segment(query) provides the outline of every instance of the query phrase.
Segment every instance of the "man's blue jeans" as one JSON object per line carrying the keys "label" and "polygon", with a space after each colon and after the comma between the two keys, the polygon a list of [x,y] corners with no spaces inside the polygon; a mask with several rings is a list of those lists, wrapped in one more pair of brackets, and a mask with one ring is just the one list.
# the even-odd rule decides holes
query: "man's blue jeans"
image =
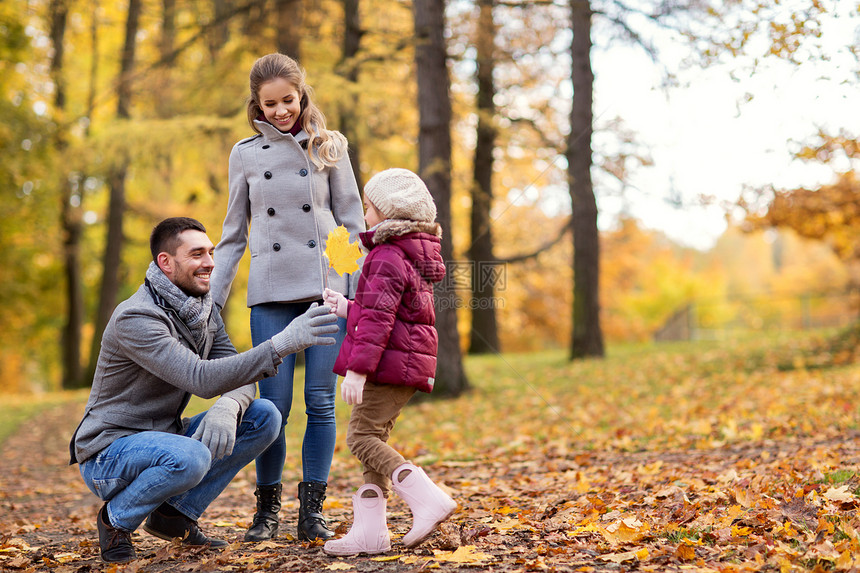
{"label": "man's blue jeans", "polygon": [[281,428],[280,415],[273,403],[266,400],[254,400],[245,412],[237,431],[235,446],[231,455],[212,461],[210,451],[200,441],[190,438],[198,426],[205,412],[193,417],[182,435],[152,431],[147,431],[120,438],[96,455],[80,465],[80,471],[85,483],[96,496],[107,502],[108,517],[114,527],[131,532],[138,528],[150,513],[165,501],[196,522],[209,505],[226,487],[236,474],[268,447],[277,436]]}
{"label": "man's blue jeans", "polygon": [[[345,334],[346,322],[343,318],[337,320],[339,331],[334,336],[337,344],[312,346],[304,350],[305,366],[304,395],[307,423],[302,446],[302,461],[303,481],[314,481],[327,482],[336,441],[335,398],[337,377],[332,370]],[[257,346],[281,331],[293,320],[309,308],[310,303],[268,303],[251,307],[250,326],[253,346]],[[287,425],[292,403],[296,354],[285,357],[275,376],[263,379],[259,383],[260,397],[272,401],[281,413],[283,426]],[[286,453],[284,427],[271,447],[256,460],[257,485],[273,485],[281,482]]]}

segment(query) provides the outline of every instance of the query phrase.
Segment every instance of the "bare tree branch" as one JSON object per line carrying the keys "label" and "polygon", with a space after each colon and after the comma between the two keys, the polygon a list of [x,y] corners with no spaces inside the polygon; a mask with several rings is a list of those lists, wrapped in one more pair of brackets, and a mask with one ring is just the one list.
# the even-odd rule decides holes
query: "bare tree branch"
{"label": "bare tree branch", "polygon": [[558,244],[571,229],[572,231],[573,219],[571,216],[566,223],[561,227],[556,237],[541,246],[534,251],[505,258],[498,258],[497,261],[501,263],[519,263],[534,258]]}

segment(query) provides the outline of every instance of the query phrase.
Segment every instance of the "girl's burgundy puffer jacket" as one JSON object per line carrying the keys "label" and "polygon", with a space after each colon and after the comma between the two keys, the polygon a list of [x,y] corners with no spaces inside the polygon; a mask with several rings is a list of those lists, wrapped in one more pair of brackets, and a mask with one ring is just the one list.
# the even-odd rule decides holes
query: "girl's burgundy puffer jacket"
{"label": "girl's burgundy puffer jacket", "polygon": [[409,386],[428,393],[433,389],[437,357],[438,338],[435,326],[435,315],[432,283],[440,282],[446,273],[441,255],[440,226],[436,223],[419,223],[401,220],[386,220],[374,229],[360,234],[361,241],[369,251],[365,258],[354,301],[349,304],[346,336],[334,367],[336,374],[345,375],[348,369],[367,376],[370,382]]}

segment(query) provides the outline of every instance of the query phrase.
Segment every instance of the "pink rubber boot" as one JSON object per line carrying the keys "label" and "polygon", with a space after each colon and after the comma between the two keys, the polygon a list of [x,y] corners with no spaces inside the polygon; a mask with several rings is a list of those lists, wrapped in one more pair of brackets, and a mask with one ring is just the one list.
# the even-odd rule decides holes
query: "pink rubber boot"
{"label": "pink rubber boot", "polygon": [[357,490],[353,497],[354,522],[348,533],[343,538],[327,540],[323,548],[325,554],[342,556],[363,554],[376,554],[384,552],[390,549],[390,536],[386,521],[386,500],[380,488],[373,484],[365,484]]}
{"label": "pink rubber boot", "polygon": [[406,547],[412,547],[420,543],[430,535],[438,524],[449,518],[457,508],[456,502],[429,479],[422,469],[410,463],[405,463],[398,467],[392,474],[392,489],[408,503],[413,516],[413,525],[410,531],[403,537],[402,541]]}

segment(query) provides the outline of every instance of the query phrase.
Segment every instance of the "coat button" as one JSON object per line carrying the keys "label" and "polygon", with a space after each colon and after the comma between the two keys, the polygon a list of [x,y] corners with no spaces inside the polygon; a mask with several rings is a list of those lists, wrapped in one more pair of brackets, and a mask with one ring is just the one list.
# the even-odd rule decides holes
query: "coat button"
{"label": "coat button", "polygon": [[310,248],[315,248],[316,244],[317,243],[313,240],[309,240],[311,241],[308,241],[307,246]]}
{"label": "coat button", "polygon": [[302,168],[299,172],[300,176],[304,177],[307,176],[308,172],[307,169]]}
{"label": "coat button", "polygon": [[267,144],[262,146],[262,149],[267,149],[271,146]]}
{"label": "coat button", "polygon": [[279,251],[281,247],[279,243],[274,243],[273,246],[273,250],[277,252],[278,251]]}
{"label": "coat button", "polygon": [[308,212],[311,210],[311,206],[309,204],[305,204],[302,206],[302,210],[307,213]]}
{"label": "coat button", "polygon": [[267,180],[272,178],[272,174],[270,171],[266,171],[264,174],[265,179],[267,179]]}
{"label": "coat button", "polygon": [[269,216],[274,216],[275,214],[275,209],[270,207],[270,208],[267,209],[267,212]]}

